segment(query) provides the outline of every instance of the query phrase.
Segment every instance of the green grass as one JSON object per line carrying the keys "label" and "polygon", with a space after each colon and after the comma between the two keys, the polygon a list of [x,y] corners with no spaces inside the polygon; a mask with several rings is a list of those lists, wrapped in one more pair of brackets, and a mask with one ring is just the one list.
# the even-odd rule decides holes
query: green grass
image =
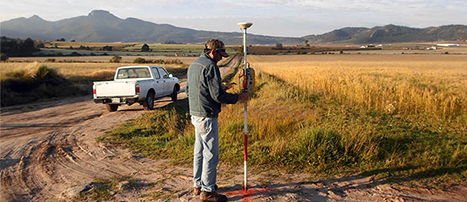
{"label": "green grass", "polygon": [[143,115],[136,119],[128,122],[98,138],[98,141],[102,141],[114,145],[123,145],[131,149],[135,152],[143,155],[155,158],[172,158],[180,161],[185,164],[191,160],[191,153],[193,149],[194,137],[191,133],[192,129],[188,113],[188,104],[187,99],[182,99],[168,106]]}
{"label": "green grass", "polygon": [[[265,73],[260,73],[257,77],[257,88],[251,95],[251,99],[248,103],[249,151],[249,164],[252,169],[263,170],[277,168],[293,172],[307,172],[322,176],[362,174],[376,176],[378,180],[390,182],[424,182],[423,186],[432,186],[434,182],[467,181],[467,131],[464,122],[449,122],[449,120],[435,120],[429,121],[425,118],[406,118],[375,110],[369,110],[364,106],[357,105],[350,107],[339,102],[337,98],[322,96],[310,93]],[[189,120],[187,99],[186,99],[146,114],[139,118],[126,123],[104,135],[98,140],[111,144],[121,145],[141,154],[155,158],[170,158],[177,164],[191,165],[194,139],[194,130]],[[243,103],[234,105],[224,105],[219,117],[220,137],[220,159],[222,163],[233,166],[241,166],[243,162]]]}

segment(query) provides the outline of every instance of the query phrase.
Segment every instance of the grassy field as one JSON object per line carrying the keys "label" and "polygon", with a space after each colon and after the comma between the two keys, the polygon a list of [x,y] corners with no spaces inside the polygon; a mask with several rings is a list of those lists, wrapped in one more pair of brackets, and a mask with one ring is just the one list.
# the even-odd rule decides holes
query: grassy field
{"label": "grassy field", "polygon": [[[29,62],[25,63],[1,63],[1,72],[0,72],[2,81],[8,79],[10,79],[12,74],[16,72],[32,72],[36,70],[39,66],[44,65],[50,68],[56,69],[58,73],[64,76],[65,78],[73,80],[77,80],[77,78],[91,77],[88,79],[93,79],[92,77],[98,77],[97,79],[104,79],[98,76],[101,75],[105,75],[107,79],[112,79],[116,69],[121,66],[144,65],[152,65],[161,66],[160,64],[149,64],[127,63],[111,63],[105,62],[99,63],[77,62],[63,63],[53,62],[55,63],[39,62]],[[165,64],[163,65],[171,73],[183,66],[185,70],[188,65],[177,65],[173,64],[171,65]]]}
{"label": "grassy field", "polygon": [[[106,79],[112,79],[115,72],[116,68],[123,66],[144,65],[148,65],[163,66],[171,73],[178,76],[185,76],[187,67],[199,57],[185,57],[163,56],[122,56],[121,63],[109,63],[113,56],[83,56],[81,57],[17,57],[9,58],[8,62],[4,62],[0,63],[0,77],[2,81],[12,78],[12,75],[22,72],[30,73],[36,71],[39,66],[44,65],[57,71],[61,75],[68,79],[99,76],[106,75]],[[161,60],[169,62],[177,60],[183,64],[171,64],[149,63],[141,64],[132,62],[137,58],[142,58],[146,60]],[[229,61],[232,57],[223,59],[219,63],[219,65]],[[55,60],[55,62],[46,62],[49,60]],[[99,77],[94,79],[103,79]]]}
{"label": "grassy field", "polygon": [[[154,44],[148,43],[150,51],[148,52],[141,52],[141,48],[145,44],[141,43],[106,43],[84,42],[71,42],[53,41],[44,43],[45,48],[41,48],[40,52],[35,53],[35,55],[57,55],[55,54],[69,55],[75,52],[79,54],[88,56],[93,55],[104,55],[102,54],[125,56],[172,56],[179,55],[198,56],[204,49],[204,44]],[[227,52],[234,54],[241,50],[238,45],[227,45],[226,48]],[[104,50],[102,49],[107,46],[108,47],[112,47],[112,51]]]}
{"label": "grassy field", "polygon": [[[52,59],[59,63],[108,63],[114,56],[68,56],[54,57],[13,57],[8,59],[9,62],[45,62]],[[121,56],[122,58],[121,63],[131,63],[137,58],[143,58],[147,60],[165,60],[163,61],[179,60],[185,64],[190,64],[199,57],[185,57],[163,56]]]}
{"label": "grassy field", "polygon": [[[103,57],[79,58],[80,61],[75,60],[51,62],[36,62],[39,61],[44,61],[51,58],[44,58],[36,57],[34,62],[4,62],[0,63],[1,99],[1,106],[3,107],[21,104],[26,104],[40,100],[63,97],[88,95],[92,93],[92,82],[97,81],[112,80],[116,69],[121,66],[144,65],[149,65],[164,66],[169,72],[177,77],[185,77],[188,65],[183,62],[191,63],[192,59],[181,57],[183,60],[182,64],[155,64],[147,63],[143,64],[135,63],[111,63],[103,61],[94,61]],[[171,57],[167,58],[162,56],[157,58],[169,62],[179,58]],[[145,59],[156,60],[153,58],[149,57]]]}
{"label": "grassy field", "polygon": [[[320,176],[360,174],[373,175],[379,180],[414,183],[419,186],[442,188],[454,181],[467,181],[467,113],[466,109],[467,75],[466,67],[467,57],[448,55],[431,56],[409,55],[327,55],[309,56],[249,56],[250,62],[257,71],[257,86],[249,102],[249,163],[254,171],[278,168],[295,172],[309,172]],[[109,144],[124,145],[139,153],[156,158],[171,158],[177,163],[191,165],[194,135],[187,110],[187,100],[182,100],[164,108],[148,113],[136,120],[128,122],[99,139]],[[243,104],[224,106],[219,118],[220,130],[220,160],[224,165],[239,166],[243,163]],[[235,76],[233,81],[240,83]]]}
{"label": "grassy field", "polygon": [[306,56],[272,57],[266,56],[260,57],[252,56],[251,63],[260,70],[273,75],[308,92],[327,99],[335,99],[349,108],[362,105],[368,111],[373,110],[401,116],[424,116],[430,119],[437,119],[455,121],[462,115],[467,115],[466,107],[467,95],[467,56],[429,56],[425,55],[409,56],[393,56]]}

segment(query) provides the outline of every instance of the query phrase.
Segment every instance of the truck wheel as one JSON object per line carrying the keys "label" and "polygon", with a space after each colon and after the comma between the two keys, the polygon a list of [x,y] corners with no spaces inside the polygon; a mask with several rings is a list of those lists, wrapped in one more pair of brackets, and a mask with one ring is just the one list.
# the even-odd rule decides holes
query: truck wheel
{"label": "truck wheel", "polygon": [[177,101],[177,96],[178,94],[176,86],[175,85],[173,91],[171,95],[171,99],[173,102]]}
{"label": "truck wheel", "polygon": [[155,92],[151,91],[147,94],[146,98],[143,103],[143,108],[146,110],[153,110],[154,108],[154,93]]}
{"label": "truck wheel", "polygon": [[112,112],[117,111],[119,105],[113,104],[106,104],[106,107],[109,112]]}

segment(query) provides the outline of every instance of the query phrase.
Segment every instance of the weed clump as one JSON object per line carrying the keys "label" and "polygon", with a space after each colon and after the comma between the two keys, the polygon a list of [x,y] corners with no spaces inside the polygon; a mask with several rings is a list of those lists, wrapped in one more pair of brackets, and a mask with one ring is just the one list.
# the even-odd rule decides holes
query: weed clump
{"label": "weed clump", "polygon": [[87,89],[83,89],[76,86],[71,83],[56,71],[56,69],[50,68],[45,65],[40,65],[36,68],[34,68],[29,71],[23,69],[23,70],[14,71],[4,74],[7,78],[1,81],[1,107],[22,104],[23,104],[42,99],[47,99],[56,97],[60,97],[78,95],[83,95],[87,94]]}

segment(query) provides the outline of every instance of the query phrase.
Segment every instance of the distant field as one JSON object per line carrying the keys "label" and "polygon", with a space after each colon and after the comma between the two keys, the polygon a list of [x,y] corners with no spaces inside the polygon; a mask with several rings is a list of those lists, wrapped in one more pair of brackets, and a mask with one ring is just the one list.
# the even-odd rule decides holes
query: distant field
{"label": "distant field", "polygon": [[[44,62],[48,59],[55,59],[56,62],[79,62],[90,63],[95,62],[104,63],[108,63],[113,56],[65,56],[57,57],[52,56],[48,57],[12,57],[7,60],[13,62]],[[185,57],[163,56],[121,56],[122,58],[121,62],[126,63],[131,63],[137,58],[143,58],[147,60],[154,60],[161,59],[165,61],[178,60],[182,61],[185,64],[191,64],[198,57]]]}
{"label": "distant field", "polygon": [[[203,52],[204,46],[203,44],[155,44],[147,43],[150,50],[149,52],[141,52],[141,49],[144,43],[102,43],[80,42],[65,42],[53,41],[44,43],[45,48],[41,48],[41,52],[34,53],[36,55],[54,55],[58,54],[69,55],[74,52],[83,55],[91,56],[92,54],[97,55],[104,55],[102,54],[125,56],[158,56],[162,55],[169,56],[181,55],[190,56],[196,56]],[[236,54],[240,52],[239,46],[233,45],[228,45],[226,48],[228,53]],[[102,49],[106,46],[112,47],[112,51]]]}
{"label": "distant field", "polygon": [[[421,42],[419,43],[405,43],[383,44],[363,44],[359,45],[339,44],[311,44],[307,46],[302,44],[294,45],[284,45],[279,47],[276,45],[250,45],[248,48],[248,53],[254,55],[279,55],[328,54],[423,54],[428,54],[432,55],[445,54],[458,54],[467,55],[467,44],[459,42],[438,42],[441,43],[460,43],[460,47],[440,47],[436,50],[425,50],[428,48],[436,46],[437,42]],[[204,49],[204,44],[155,44],[147,43],[150,50],[149,52],[142,52],[141,50],[144,43],[107,43],[85,42],[72,42],[53,41],[49,42],[42,42],[45,47],[39,52],[34,53],[35,56],[125,56],[147,57],[160,56],[180,56],[197,57]],[[227,53],[234,54],[242,54],[241,45],[226,45]],[[360,48],[361,45],[372,45],[376,47],[364,48]]]}
{"label": "distant field", "polygon": [[[104,74],[108,75],[114,73],[115,69],[122,66],[145,65],[164,66],[169,72],[173,70],[177,74],[181,75],[192,62],[199,57],[184,57],[162,56],[122,56],[122,60],[121,63],[110,63],[109,61],[113,56],[78,56],[76,57],[19,57],[9,58],[8,62],[4,62],[0,63],[0,76],[2,81],[10,78],[9,73],[25,71],[27,72],[34,71],[40,66],[45,65],[50,68],[56,69],[58,73],[62,75],[66,78],[79,77],[93,77],[97,75]],[[171,61],[178,60],[184,64],[171,64],[149,63],[132,63],[137,58],[143,58],[146,60],[162,60],[170,63]],[[224,59],[218,63],[220,65],[229,59]],[[55,59],[55,62],[46,62],[51,59]]]}

